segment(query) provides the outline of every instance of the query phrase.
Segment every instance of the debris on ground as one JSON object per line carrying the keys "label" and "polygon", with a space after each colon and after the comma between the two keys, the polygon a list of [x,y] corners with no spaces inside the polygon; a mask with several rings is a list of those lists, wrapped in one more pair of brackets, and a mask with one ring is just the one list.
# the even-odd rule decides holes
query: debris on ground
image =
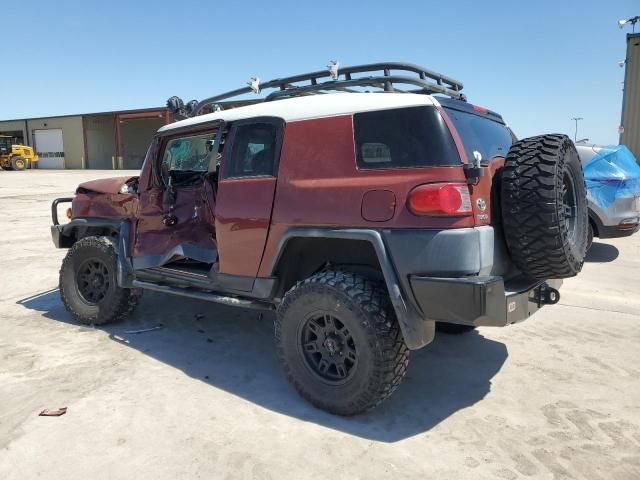
{"label": "debris on ground", "polygon": [[42,410],[39,414],[39,416],[60,416],[65,414],[67,410],[67,407],[60,407],[62,408],[52,409],[46,409]]}
{"label": "debris on ground", "polygon": [[205,318],[204,314],[200,313],[196,313],[194,316],[197,321],[199,321]]}
{"label": "debris on ground", "polygon": [[127,334],[135,334],[144,333],[157,330],[162,328],[164,324],[159,324],[157,325],[149,328],[134,330],[128,330],[123,333]]}

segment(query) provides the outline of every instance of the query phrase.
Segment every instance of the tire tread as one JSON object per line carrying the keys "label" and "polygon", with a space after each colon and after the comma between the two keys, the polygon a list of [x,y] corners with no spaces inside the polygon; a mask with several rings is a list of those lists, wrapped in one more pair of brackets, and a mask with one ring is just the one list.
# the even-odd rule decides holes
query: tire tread
{"label": "tire tread", "polygon": [[[288,379],[302,396],[317,407],[341,415],[352,415],[372,409],[389,397],[399,386],[406,374],[409,357],[409,350],[404,341],[401,331],[390,304],[387,291],[383,283],[360,275],[344,271],[323,271],[308,278],[291,288],[285,295],[275,322],[277,353]],[[310,396],[300,382],[293,374],[286,361],[279,334],[283,318],[289,305],[308,289],[327,288],[341,292],[350,300],[353,307],[349,307],[358,316],[358,309],[363,313],[360,317],[368,338],[374,345],[376,352],[376,364],[375,373],[357,400],[338,408],[320,399]]]}

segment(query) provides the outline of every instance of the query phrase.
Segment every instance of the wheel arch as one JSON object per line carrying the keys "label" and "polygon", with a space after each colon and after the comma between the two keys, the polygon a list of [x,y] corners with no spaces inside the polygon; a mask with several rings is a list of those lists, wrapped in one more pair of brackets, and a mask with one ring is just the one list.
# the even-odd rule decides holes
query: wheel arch
{"label": "wheel arch", "polygon": [[120,236],[123,221],[118,219],[84,218],[75,218],[66,224],[60,225],[54,225],[51,229],[58,232],[57,239],[54,234],[54,242],[58,248],[70,248],[80,239],[90,236],[99,236],[112,237],[116,238]]}
{"label": "wheel arch", "polygon": [[57,248],[70,248],[78,241],[84,238],[92,236],[104,237],[109,239],[117,253],[118,261],[118,272],[117,279],[118,283],[121,287],[130,286],[133,279],[132,274],[133,269],[129,258],[130,224],[129,220],[123,219],[91,218],[75,218],[66,224],[60,225],[53,225],[51,228],[53,241]]}
{"label": "wheel arch", "polygon": [[600,233],[600,228],[602,225],[602,223],[599,218],[597,214],[590,208],[588,208],[588,220],[591,225],[592,228],[594,233],[594,237],[599,237]]}
{"label": "wheel arch", "polygon": [[276,254],[273,258],[270,270],[272,275],[278,278],[278,286],[275,296],[279,299],[296,283],[323,269],[343,269],[380,278],[384,281],[406,343],[410,349],[421,348],[433,340],[435,329],[435,322],[426,320],[415,305],[409,292],[404,292],[379,231],[370,229],[343,229],[295,228],[286,232],[280,241]]}

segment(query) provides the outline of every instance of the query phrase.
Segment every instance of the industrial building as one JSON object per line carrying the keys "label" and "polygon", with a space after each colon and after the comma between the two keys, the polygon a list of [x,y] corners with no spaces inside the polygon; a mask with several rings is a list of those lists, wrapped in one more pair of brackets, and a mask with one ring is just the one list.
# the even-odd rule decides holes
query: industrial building
{"label": "industrial building", "polygon": [[155,132],[163,125],[174,121],[171,114],[165,107],[109,112],[0,121],[0,135],[7,135],[13,137],[13,143],[32,146],[40,157],[38,168],[71,169],[137,169],[141,166],[147,149]]}
{"label": "industrial building", "polygon": [[627,51],[625,63],[625,75],[624,90],[622,110],[622,119],[620,129],[620,143],[625,145],[632,151],[636,158],[640,161],[640,33],[627,34]]}

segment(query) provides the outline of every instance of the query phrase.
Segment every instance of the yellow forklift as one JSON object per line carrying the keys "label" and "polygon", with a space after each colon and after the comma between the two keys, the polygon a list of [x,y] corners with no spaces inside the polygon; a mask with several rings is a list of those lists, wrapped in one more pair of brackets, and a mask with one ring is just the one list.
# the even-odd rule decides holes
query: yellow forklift
{"label": "yellow forklift", "polygon": [[8,136],[0,135],[0,167],[5,170],[24,170],[30,168],[35,168],[39,158],[31,147],[27,146],[12,144],[12,137]]}

